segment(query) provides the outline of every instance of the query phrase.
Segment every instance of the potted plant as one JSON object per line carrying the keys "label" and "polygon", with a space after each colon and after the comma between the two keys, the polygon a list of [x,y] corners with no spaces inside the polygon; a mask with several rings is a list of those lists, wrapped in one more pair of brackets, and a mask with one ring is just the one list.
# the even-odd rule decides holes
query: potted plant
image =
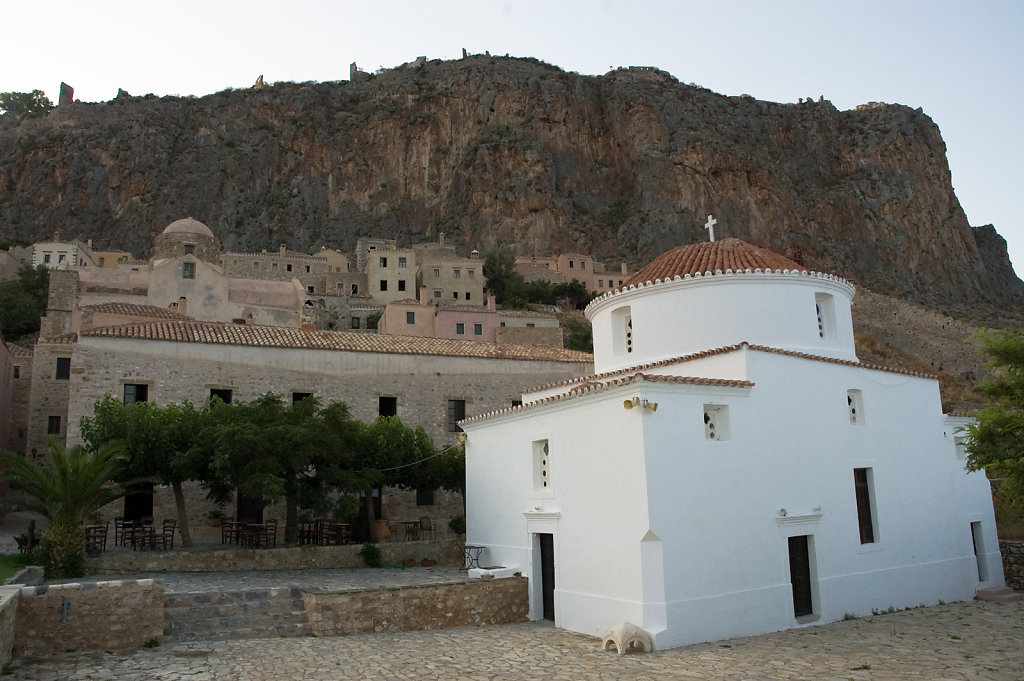
{"label": "potted plant", "polygon": [[220,527],[223,516],[223,510],[220,508],[216,508],[208,511],[208,519],[210,527]]}

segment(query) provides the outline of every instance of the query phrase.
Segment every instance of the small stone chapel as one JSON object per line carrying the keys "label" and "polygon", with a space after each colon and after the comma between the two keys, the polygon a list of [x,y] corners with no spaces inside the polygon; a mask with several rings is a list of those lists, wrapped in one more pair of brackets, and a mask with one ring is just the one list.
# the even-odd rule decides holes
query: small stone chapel
{"label": "small stone chapel", "polygon": [[520,405],[466,419],[467,542],[483,547],[480,563],[518,570],[530,580],[530,617],[596,637],[624,621],[642,628],[662,648],[801,627],[883,610],[973,598],[977,589],[1004,585],[989,485],[984,473],[967,473],[957,429],[965,420],[943,415],[936,377],[860,363],[855,353],[851,308],[854,286],[837,276],[810,270],[778,254],[732,238],[673,248],[640,270],[622,286],[594,300],[585,311],[593,325],[595,374],[527,390]]}

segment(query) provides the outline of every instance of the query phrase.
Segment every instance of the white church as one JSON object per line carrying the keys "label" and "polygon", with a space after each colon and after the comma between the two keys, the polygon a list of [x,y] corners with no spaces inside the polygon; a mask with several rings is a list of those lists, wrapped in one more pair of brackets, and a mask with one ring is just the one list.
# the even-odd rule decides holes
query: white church
{"label": "white church", "polygon": [[851,309],[854,286],[837,276],[810,271],[783,256],[733,238],[673,248],[586,308],[594,334],[595,375],[531,389],[523,394],[522,405],[465,419],[468,543],[483,547],[479,562],[519,571],[530,579],[530,618],[549,618],[561,627],[597,637],[623,621],[640,626],[662,648],[799,627],[882,610],[973,598],[977,589],[1004,586],[989,484],[983,473],[967,473],[955,429],[966,421],[942,414],[938,382],[934,377],[860,363],[855,354]]}

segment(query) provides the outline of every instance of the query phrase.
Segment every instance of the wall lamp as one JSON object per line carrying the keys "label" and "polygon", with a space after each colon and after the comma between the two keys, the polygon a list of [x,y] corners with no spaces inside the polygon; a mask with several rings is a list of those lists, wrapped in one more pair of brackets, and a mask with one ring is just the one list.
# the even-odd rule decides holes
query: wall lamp
{"label": "wall lamp", "polygon": [[656,411],[658,407],[658,403],[649,401],[646,399],[642,399],[638,397],[634,397],[624,401],[623,406],[626,410],[630,410],[641,405],[644,408],[652,411]]}

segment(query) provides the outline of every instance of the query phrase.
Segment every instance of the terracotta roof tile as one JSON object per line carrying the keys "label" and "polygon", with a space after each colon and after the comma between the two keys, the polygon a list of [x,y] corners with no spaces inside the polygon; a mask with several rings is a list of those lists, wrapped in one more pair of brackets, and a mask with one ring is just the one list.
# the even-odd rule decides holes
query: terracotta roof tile
{"label": "terracotta roof tile", "polygon": [[33,356],[33,349],[11,343],[7,343],[8,347],[13,357],[30,358]]}
{"label": "terracotta roof tile", "polygon": [[856,362],[759,345],[742,342],[741,343],[638,365],[633,365],[614,371],[601,373],[533,387],[530,391],[537,391],[595,381],[602,382],[610,377],[640,372],[651,369],[737,351],[745,347],[752,350],[802,358],[811,360],[856,367],[872,370],[919,377],[937,379],[935,375],[861,362]]}
{"label": "terracotta roof tile", "polygon": [[305,331],[292,328],[185,321],[162,321],[97,328],[82,332],[82,337],[97,337],[281,348],[462,357],[467,358],[591,363],[594,358],[588,353],[558,348],[512,345],[500,345],[467,341],[377,334],[322,331]]}
{"label": "terracotta roof tile", "polygon": [[684,377],[636,372],[631,375],[605,381],[588,380],[566,392],[522,405],[500,409],[464,419],[459,423],[470,423],[487,419],[500,415],[528,410],[537,406],[572,398],[582,395],[601,391],[614,386],[643,382],[657,382],[724,387],[750,388],[756,384],[745,380],[721,379],[698,377]]}
{"label": "terracotta roof tile", "polygon": [[143,317],[185,320],[191,318],[163,307],[117,302],[107,302],[98,304],[83,306],[82,310]]}
{"label": "terracotta roof tile", "polygon": [[40,339],[40,343],[55,344],[72,344],[78,341],[78,333],[69,333],[50,337],[44,339]]}
{"label": "terracotta roof tile", "polygon": [[747,270],[775,270],[808,271],[805,267],[783,256],[766,249],[757,247],[736,238],[728,238],[713,242],[706,242],[676,247],[662,254],[628,278],[622,287],[662,279],[671,279],[676,276],[723,273],[729,270],[743,272]]}

